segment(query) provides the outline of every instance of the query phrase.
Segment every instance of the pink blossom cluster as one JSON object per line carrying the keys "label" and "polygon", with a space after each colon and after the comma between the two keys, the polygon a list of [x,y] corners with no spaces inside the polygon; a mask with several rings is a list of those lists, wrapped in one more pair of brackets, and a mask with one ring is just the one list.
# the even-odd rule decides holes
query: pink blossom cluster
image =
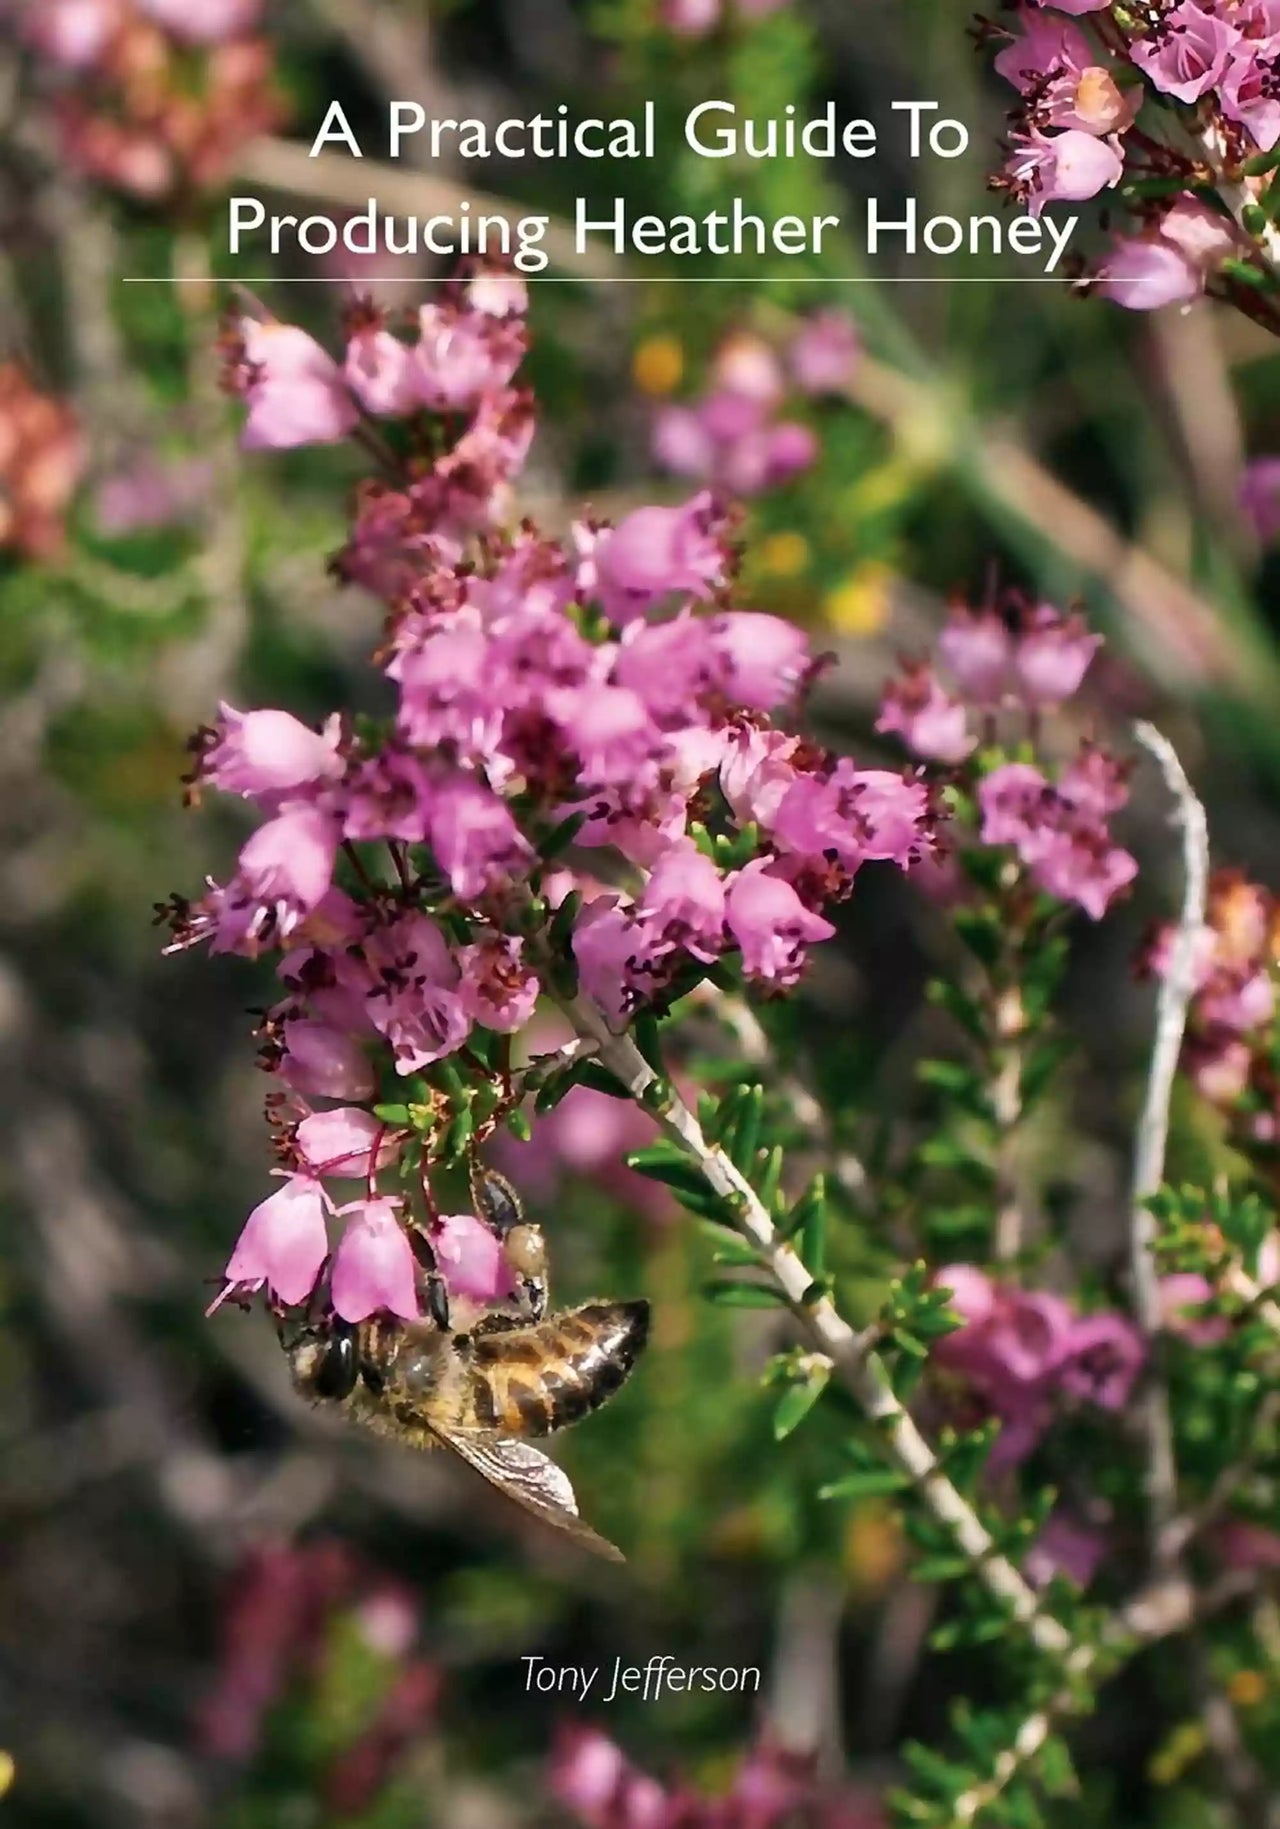
{"label": "pink blossom cluster", "polygon": [[1138,1330],[1124,1317],[1108,1310],[1078,1315],[1063,1297],[996,1281],[979,1267],[959,1263],[938,1270],[935,1283],[951,1292],[951,1305],[964,1324],[936,1342],[931,1355],[931,1366],[947,1380],[957,1380],[968,1399],[1002,1425],[990,1462],[993,1472],[1017,1466],[1033,1451],[1064,1407],[1086,1404],[1114,1414],[1124,1408],[1144,1360],[1144,1348]]}
{"label": "pink blossom cluster", "polygon": [[697,38],[708,35],[730,18],[749,22],[763,18],[778,10],[787,0],[658,0],[660,20],[671,32],[684,37]]}
{"label": "pink blossom cluster", "polygon": [[273,53],[261,30],[262,0],[27,0],[19,14],[20,35],[47,68],[64,153],[73,166],[90,177],[148,200],[166,199],[179,190],[203,189],[223,181],[243,144],[278,123],[282,107],[272,83]]}
{"label": "pink blossom cluster", "polygon": [[1088,631],[1081,617],[1012,597],[999,607],[954,607],[938,638],[935,661],[910,662],[886,690],[876,729],[898,735],[919,758],[958,769],[974,793],[980,843],[1013,849],[1033,884],[1056,899],[1075,903],[1097,920],[1137,873],[1135,859],[1111,839],[1110,820],[1128,801],[1124,767],[1101,746],[1085,740],[1064,767],[1010,756],[999,740],[1012,719],[1020,741],[1035,740],[1045,713],[1057,711],[1078,693],[1102,638]]}
{"label": "pink blossom cluster", "polygon": [[812,1761],[762,1741],[741,1761],[727,1793],[707,1798],[685,1784],[666,1785],[633,1766],[621,1749],[602,1730],[574,1725],[561,1730],[550,1764],[549,1787],[554,1798],[586,1829],[783,1829],[801,1821],[811,1829],[884,1829],[886,1820],[877,1802],[864,1792],[830,1784],[815,1775]]}
{"label": "pink blossom cluster", "polygon": [[[1128,13],[1103,0],[1057,0],[1057,5],[1021,4],[1008,26],[983,25],[981,36],[1001,43],[994,67],[1018,92],[1004,171],[992,183],[1018,197],[1036,214],[1049,202],[1089,200],[1124,183],[1139,200],[1137,232],[1117,235],[1095,272],[1099,291],[1128,308],[1149,309],[1195,298],[1230,256],[1256,263],[1259,251],[1238,209],[1233,217],[1216,193],[1256,204],[1270,178],[1245,171],[1246,162],[1270,151],[1280,138],[1280,19],[1271,0],[1162,0]],[[1146,103],[1164,111],[1164,130],[1158,136],[1140,129],[1137,120]]]}
{"label": "pink blossom cluster", "polygon": [[[1195,987],[1182,1063],[1203,1097],[1229,1115],[1240,1141],[1273,1145],[1280,1141],[1280,1084],[1273,1058],[1277,967],[1280,962],[1280,912],[1272,895],[1234,870],[1216,871],[1211,882],[1206,925],[1196,937],[1193,963]],[[1176,937],[1173,928],[1157,929],[1143,957],[1144,968],[1164,977],[1172,967]]]}
{"label": "pink blossom cluster", "polygon": [[754,496],[784,484],[812,466],[818,453],[818,438],[811,426],[798,419],[781,417],[790,387],[809,397],[840,392],[847,383],[858,358],[858,338],[851,321],[842,311],[818,311],[804,319],[781,354],[760,336],[745,332],[734,334],[720,348],[712,361],[709,388],[697,401],[665,403],[655,416],[651,446],[657,463],[670,472],[702,481],[736,496]]}
{"label": "pink blossom cluster", "polygon": [[247,1553],[235,1571],[222,1617],[216,1679],[199,1712],[199,1741],[205,1754],[242,1764],[257,1751],[269,1713],[296,1682],[320,1680],[332,1643],[331,1625],[336,1615],[347,1614],[367,1651],[387,1669],[384,1691],[355,1738],[332,1755],[320,1783],[327,1808],[341,1816],[354,1816],[372,1807],[406,1750],[433,1726],[441,1685],[439,1669],[414,1651],[419,1631],[418,1607],[410,1591],[363,1567],[346,1548],[334,1542],[266,1542]]}
{"label": "pink blossom cluster", "polygon": [[[198,740],[192,786],[243,798],[259,820],[229,879],[169,908],[177,946],[208,940],[213,951],[278,955],[283,996],[269,1013],[266,1064],[289,1091],[273,1104],[284,1185],[254,1211],[226,1272],[237,1295],[265,1284],[279,1303],[298,1304],[327,1273],[337,1313],[356,1321],[377,1309],[418,1314],[408,1212],[377,1178],[403,1165],[407,1133],[380,1125],[371,1110],[378,1100],[425,1093],[417,1077],[444,1061],[464,1061],[473,1035],[510,1036],[529,1024],[548,973],[569,971],[616,1026],[650,1002],[684,993],[712,969],[731,969],[770,992],[795,985],[812,945],[834,932],[825,910],[872,860],[908,867],[932,845],[930,793],[917,778],[832,756],[779,722],[798,709],[813,665],[804,633],[779,618],[733,607],[727,513],[708,491],[680,505],[638,508],[615,526],[584,519],[563,542],[497,523],[533,432],[532,400],[511,385],[525,342],[522,287],[499,274],[465,279],[402,328],[369,311],[357,316],[340,363],[297,327],[246,322],[229,339],[231,378],[246,400],[245,444],[281,448],[354,436],[373,440],[394,477],[361,490],[340,572],[384,596],[389,620],[379,659],[387,716],[358,732],[337,715],[315,730],[283,710],[223,711]],[[494,1299],[501,1269],[478,1220],[431,1220],[433,1242],[454,1292]],[[569,869],[544,882],[540,856],[570,837]],[[359,1198],[336,1198],[326,1180],[363,1180]],[[449,1227],[466,1264],[450,1264]],[[332,1256],[328,1226],[346,1221]]]}

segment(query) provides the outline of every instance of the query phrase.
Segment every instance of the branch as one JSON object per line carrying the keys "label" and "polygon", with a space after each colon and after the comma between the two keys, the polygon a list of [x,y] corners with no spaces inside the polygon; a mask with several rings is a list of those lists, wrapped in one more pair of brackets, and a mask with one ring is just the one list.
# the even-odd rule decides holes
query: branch
{"label": "branch", "polygon": [[[1209,873],[1209,841],[1204,809],[1194,793],[1172,744],[1151,724],[1135,725],[1136,738],[1155,758],[1174,801],[1183,839],[1184,894],[1169,969],[1159,986],[1154,1042],[1145,1098],[1135,1140],[1130,1233],[1130,1267],[1135,1315],[1148,1342],[1155,1340],[1162,1328],[1158,1269],[1155,1258],[1158,1223],[1148,1204],[1163,1182],[1171,1099],[1195,983],[1195,947],[1205,924]],[[1153,1367],[1149,1369],[1141,1404],[1147,1449],[1146,1485],[1154,1547],[1157,1553],[1177,1510],[1177,1475],[1167,1390]]]}
{"label": "branch", "polygon": [[771,1217],[754,1189],[721,1149],[709,1143],[692,1111],[654,1072],[629,1034],[614,1035],[598,1007],[582,997],[557,999],[579,1033],[596,1039],[601,1061],[645,1108],[653,1112],[662,1130],[696,1164],[709,1188],[731,1206],[744,1233],[750,1238],[792,1310],[876,1431],[886,1458],[911,1482],[922,1502],[966,1557],[975,1575],[1001,1607],[1023,1626],[1039,1651],[1060,1661],[1072,1653],[1073,1639],[1062,1623],[1042,1610],[1036,1595],[1014,1564],[1003,1555],[976,1512],[944,1472],[936,1456],[896,1394],[886,1367],[865,1337],[854,1331],[826,1295],[814,1296],[812,1276],[791,1246],[777,1235]]}

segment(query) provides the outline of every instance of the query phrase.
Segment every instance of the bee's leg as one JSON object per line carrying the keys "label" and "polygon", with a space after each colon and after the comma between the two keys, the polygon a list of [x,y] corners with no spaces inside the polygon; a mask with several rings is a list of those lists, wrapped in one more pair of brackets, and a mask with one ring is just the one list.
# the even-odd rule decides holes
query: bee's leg
{"label": "bee's leg", "polygon": [[514,1187],[504,1176],[480,1163],[479,1158],[473,1155],[470,1164],[470,1189],[476,1213],[500,1240],[505,1240],[510,1232],[525,1221],[522,1206]]}
{"label": "bee's leg", "polygon": [[473,1155],[470,1167],[470,1186],[476,1213],[501,1241],[515,1284],[514,1306],[518,1324],[537,1323],[546,1315],[548,1301],[547,1256],[542,1230],[526,1221],[520,1199],[512,1185],[499,1173],[483,1165]]}
{"label": "bee's leg", "polygon": [[450,1330],[450,1311],[447,1284],[439,1270],[433,1247],[428,1236],[418,1225],[410,1223],[409,1238],[417,1266],[417,1281],[428,1317],[442,1333]]}

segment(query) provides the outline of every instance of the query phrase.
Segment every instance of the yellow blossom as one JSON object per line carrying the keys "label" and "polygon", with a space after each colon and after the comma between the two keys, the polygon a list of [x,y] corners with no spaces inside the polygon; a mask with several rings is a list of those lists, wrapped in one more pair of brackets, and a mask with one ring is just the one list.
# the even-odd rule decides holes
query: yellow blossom
{"label": "yellow blossom", "polygon": [[648,395],[659,397],[670,394],[679,384],[684,370],[683,347],[677,338],[668,334],[657,334],[644,339],[636,348],[633,358],[633,376],[638,388]]}
{"label": "yellow blossom", "polygon": [[858,636],[870,636],[880,631],[887,620],[890,608],[892,588],[897,576],[893,568],[879,561],[866,561],[828,592],[824,600],[826,617],[832,628],[841,633]]}
{"label": "yellow blossom", "polygon": [[807,569],[810,561],[810,546],[804,535],[794,530],[782,530],[766,536],[757,547],[756,560],[759,570],[768,575],[781,578],[797,577]]}

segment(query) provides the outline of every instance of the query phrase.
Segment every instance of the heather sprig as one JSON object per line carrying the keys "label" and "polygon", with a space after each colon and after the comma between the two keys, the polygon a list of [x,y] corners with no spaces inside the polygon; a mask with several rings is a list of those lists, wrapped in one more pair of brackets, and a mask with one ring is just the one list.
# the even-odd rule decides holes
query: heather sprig
{"label": "heather sprig", "polygon": [[1280,137],[1280,93],[1276,77],[1280,40],[1267,0],[1163,0],[1137,7],[1105,0],[1061,0],[1061,5],[1021,5],[1007,22],[982,20],[978,36],[995,48],[994,69],[1016,91],[1003,170],[991,181],[1037,212],[1050,203],[1118,198],[1127,210],[1121,227],[1089,276],[1103,295],[1128,308],[1146,310],[1193,299],[1208,290],[1276,329],[1275,147]]}
{"label": "heather sprig", "polygon": [[[241,796],[260,816],[230,879],[169,907],[176,945],[279,957],[283,994],[263,1023],[263,1065],[281,1084],[268,1105],[283,1186],[256,1209],[228,1266],[228,1292],[263,1287],[289,1307],[327,1274],[337,1312],[354,1321],[381,1306],[418,1313],[406,1226],[426,1227],[439,1248],[447,1222],[432,1210],[403,1210],[378,1176],[430,1203],[429,1170],[457,1160],[514,1114],[531,1080],[511,1065],[540,998],[588,997],[613,1030],[662,1012],[707,979],[779,990],[795,985],[811,946],[834,932],[827,913],[869,861],[909,868],[932,847],[935,809],[918,779],[833,756],[791,727],[816,664],[800,629],[734,606],[729,514],[708,491],[679,506],[640,507],[614,526],[584,518],[562,542],[509,519],[509,494],[534,432],[533,400],[512,384],[525,347],[523,288],[506,275],[478,272],[400,326],[365,308],[353,313],[341,362],[296,327],[242,319],[225,338],[228,383],[246,399],[245,445],[270,449],[359,438],[379,451],[382,473],[359,489],[350,539],[336,568],[385,599],[388,629],[378,656],[389,713],[358,729],[337,715],[313,731],[282,710],[223,711],[197,739],[190,787]],[[327,1183],[364,1179],[365,1198],[339,1205]],[[582,1058],[555,1073],[560,1093],[590,1065]],[[328,1224],[347,1219],[330,1263]]]}

